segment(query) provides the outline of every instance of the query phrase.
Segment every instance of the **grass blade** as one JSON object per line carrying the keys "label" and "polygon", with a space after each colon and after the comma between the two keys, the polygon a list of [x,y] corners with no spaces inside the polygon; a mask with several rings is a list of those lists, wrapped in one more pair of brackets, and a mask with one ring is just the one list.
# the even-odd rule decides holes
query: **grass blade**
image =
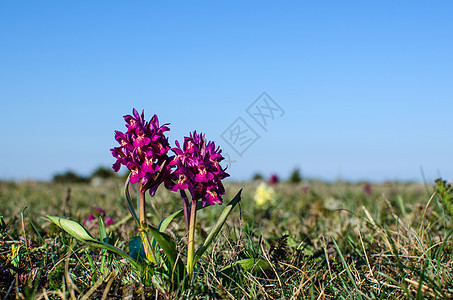
{"label": "grass blade", "polygon": [[[184,210],[182,209],[165,218],[159,223],[158,228],[162,233],[175,218],[179,218],[183,216],[184,214]],[[207,206],[203,207],[203,206],[202,202],[198,202],[197,205],[197,211],[209,206]]]}
{"label": "grass blade", "polygon": [[356,291],[356,293],[359,299],[363,299],[362,297],[362,293],[359,289],[351,272],[343,256],[341,251],[338,246],[335,240],[335,239],[332,238],[332,240],[337,251],[339,255],[343,265],[350,279],[353,284]]}
{"label": "grass blade", "polygon": [[[108,243],[107,233],[103,219],[100,215],[99,218],[99,235],[100,241]],[[107,251],[106,249],[102,249],[100,253],[101,258],[101,262],[100,269],[101,273],[105,276],[107,273],[106,261]]]}
{"label": "grass blade", "polygon": [[219,218],[203,244],[196,252],[194,256],[194,260],[193,263],[195,266],[198,260],[208,248],[212,243],[215,238],[218,234],[223,226],[232,209],[240,202],[242,189],[237,193],[237,194],[228,204],[222,212]]}

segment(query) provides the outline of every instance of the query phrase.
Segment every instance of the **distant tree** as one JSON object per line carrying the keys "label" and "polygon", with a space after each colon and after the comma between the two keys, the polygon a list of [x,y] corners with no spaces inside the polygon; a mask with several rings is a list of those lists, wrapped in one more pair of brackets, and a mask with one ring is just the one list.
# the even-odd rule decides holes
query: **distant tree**
{"label": "distant tree", "polygon": [[96,177],[104,179],[116,177],[116,173],[110,168],[102,167],[103,166],[99,167],[91,174],[90,178],[94,178]]}
{"label": "distant tree", "polygon": [[252,178],[253,181],[263,180],[264,177],[260,174],[259,173],[255,173]]}
{"label": "distant tree", "polygon": [[292,183],[298,183],[302,181],[302,176],[300,175],[300,171],[297,167],[291,174],[289,178],[289,182]]}
{"label": "distant tree", "polygon": [[51,180],[55,183],[84,183],[88,182],[88,178],[78,175],[74,172],[72,171],[68,171],[64,173],[60,173],[53,176],[53,180]]}

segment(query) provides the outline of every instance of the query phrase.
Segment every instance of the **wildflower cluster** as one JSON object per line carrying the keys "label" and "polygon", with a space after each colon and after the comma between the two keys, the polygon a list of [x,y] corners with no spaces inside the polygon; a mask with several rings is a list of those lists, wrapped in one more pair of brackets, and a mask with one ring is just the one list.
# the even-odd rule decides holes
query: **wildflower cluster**
{"label": "wildflower cluster", "polygon": [[[177,140],[175,148],[171,148],[164,133],[169,130],[168,123],[161,126],[155,114],[149,122],[144,121],[144,111],[140,114],[133,108],[133,116],[129,115],[124,116],[128,129],[126,133],[115,131],[115,138],[120,146],[110,149],[113,155],[117,160],[113,165],[114,172],[118,172],[122,164],[131,171],[130,183],[140,182],[142,186],[142,192],[149,189],[152,196],[163,181],[168,189],[174,191],[188,189],[194,201],[201,200],[204,206],[208,203],[212,205],[222,203],[222,195],[226,194],[221,180],[229,176],[219,164],[223,159],[220,148],[216,148],[215,143],[211,141],[207,142],[205,136],[194,131],[189,137],[185,137],[182,149]],[[177,155],[169,158],[168,153],[170,149]]]}
{"label": "wildflower cluster", "polygon": [[223,160],[220,149],[215,147],[215,143],[211,141],[207,142],[205,136],[194,131],[189,137],[185,137],[182,150],[177,140],[176,143],[177,147],[172,150],[176,155],[169,165],[176,166],[176,170],[171,175],[171,179],[166,184],[167,188],[174,191],[188,189],[191,195],[193,200],[202,200],[203,204],[209,203],[209,205],[221,204],[222,200],[221,196],[226,193],[221,180],[229,176],[220,165],[219,162]]}
{"label": "wildflower cluster", "polygon": [[121,145],[111,149],[112,154],[117,160],[113,165],[114,172],[118,172],[121,166],[124,165],[131,171],[130,181],[133,183],[140,182],[143,191],[150,190],[150,194],[154,195],[158,187],[163,181],[165,177],[163,175],[169,172],[167,164],[169,159],[167,153],[171,149],[167,139],[163,133],[170,129],[165,125],[159,126],[159,120],[155,114],[149,122],[145,122],[144,117],[144,111],[140,116],[137,110],[133,109],[133,116],[129,115],[123,116],[126,122],[127,132],[125,133],[119,131],[115,131],[115,139]]}

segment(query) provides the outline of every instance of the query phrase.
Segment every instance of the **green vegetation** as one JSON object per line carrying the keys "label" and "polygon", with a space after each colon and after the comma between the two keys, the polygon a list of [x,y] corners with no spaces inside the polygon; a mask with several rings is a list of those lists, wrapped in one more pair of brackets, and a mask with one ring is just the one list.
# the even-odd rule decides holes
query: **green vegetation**
{"label": "green vegetation", "polygon": [[[231,213],[217,239],[199,260],[194,281],[189,289],[175,290],[166,282],[154,277],[144,284],[127,261],[120,256],[105,249],[91,248],[73,238],[46,219],[45,215],[58,215],[84,224],[92,236],[139,258],[140,249],[129,248],[137,234],[135,221],[130,216],[124,196],[122,179],[106,177],[101,185],[77,183],[0,182],[0,298],[79,299],[120,299],[129,295],[134,298],[165,299],[360,299],[453,299],[453,229],[451,203],[452,195],[451,186],[442,180],[427,186],[413,183],[355,184],[340,182],[330,184],[317,181],[302,181],[298,183],[280,183],[273,185],[275,202],[261,206],[255,203],[255,191],[261,182],[237,183],[226,182],[225,204],[198,211],[196,249],[200,246],[227,203],[242,188],[242,202]],[[161,188],[154,198],[148,198],[150,222],[158,224],[161,219],[182,208],[179,195]],[[187,239],[183,218],[169,224],[165,232],[177,241],[179,249],[186,247]],[[102,219],[104,212],[114,220],[113,224],[104,228]],[[84,222],[92,214],[99,216],[88,223]]]}
{"label": "green vegetation", "polygon": [[90,176],[86,177],[78,174],[71,170],[60,173],[55,174],[53,177],[52,182],[57,183],[87,183],[95,179],[109,179],[119,177],[111,168],[102,167],[102,166],[94,170]]}

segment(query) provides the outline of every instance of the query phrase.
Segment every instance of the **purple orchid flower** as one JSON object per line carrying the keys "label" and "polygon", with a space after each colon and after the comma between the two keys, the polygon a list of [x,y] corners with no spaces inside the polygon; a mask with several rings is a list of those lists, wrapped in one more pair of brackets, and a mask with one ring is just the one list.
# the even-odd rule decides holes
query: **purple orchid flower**
{"label": "purple orchid flower", "polygon": [[106,217],[105,220],[105,224],[106,226],[110,226],[114,224],[114,222],[113,218],[109,217]]}
{"label": "purple orchid flower", "polygon": [[113,171],[118,172],[123,164],[131,171],[130,183],[140,182],[144,193],[147,189],[153,197],[158,187],[164,180],[166,175],[170,173],[168,163],[171,159],[167,154],[170,149],[168,141],[164,134],[169,128],[165,125],[159,126],[159,121],[157,115],[154,115],[149,122],[145,122],[144,111],[140,114],[134,107],[132,115],[127,115],[123,117],[126,122],[127,131],[124,133],[119,131],[115,131],[115,139],[121,145],[110,149],[113,156],[117,159],[113,166]]}
{"label": "purple orchid flower", "polygon": [[90,214],[88,217],[83,220],[83,224],[86,226],[88,226],[92,224],[92,223],[96,218],[97,217],[93,214]]}
{"label": "purple orchid flower", "polygon": [[171,149],[176,155],[169,164],[169,167],[177,167],[165,183],[167,188],[174,191],[188,189],[194,202],[201,199],[204,205],[213,205],[222,203],[222,195],[226,194],[221,180],[229,176],[219,164],[224,158],[221,154],[220,148],[215,148],[215,143],[211,141],[207,142],[203,134],[198,134],[195,130],[189,137],[185,137],[182,150],[178,141],[175,142],[177,147]]}

